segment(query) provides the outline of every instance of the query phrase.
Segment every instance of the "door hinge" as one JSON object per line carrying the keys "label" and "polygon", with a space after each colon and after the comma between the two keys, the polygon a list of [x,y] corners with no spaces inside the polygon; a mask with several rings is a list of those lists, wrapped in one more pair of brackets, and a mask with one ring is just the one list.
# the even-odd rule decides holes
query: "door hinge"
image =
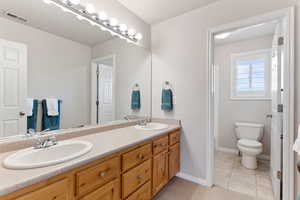
{"label": "door hinge", "polygon": [[277,171],[277,179],[282,180],[282,171]]}
{"label": "door hinge", "polygon": [[277,112],[282,113],[283,111],[283,104],[278,104],[277,108]]}
{"label": "door hinge", "polygon": [[284,45],[284,37],[279,37],[278,40],[278,46],[280,46]]}
{"label": "door hinge", "polygon": [[96,101],[96,106],[100,105],[99,104],[99,101]]}

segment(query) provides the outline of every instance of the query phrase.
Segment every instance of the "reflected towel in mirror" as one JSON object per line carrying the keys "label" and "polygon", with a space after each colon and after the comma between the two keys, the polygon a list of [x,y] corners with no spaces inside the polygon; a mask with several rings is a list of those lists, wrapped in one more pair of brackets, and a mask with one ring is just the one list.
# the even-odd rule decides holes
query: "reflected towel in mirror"
{"label": "reflected towel in mirror", "polygon": [[55,116],[59,115],[58,107],[59,101],[60,100],[53,98],[50,98],[46,99],[47,112],[48,116]]}

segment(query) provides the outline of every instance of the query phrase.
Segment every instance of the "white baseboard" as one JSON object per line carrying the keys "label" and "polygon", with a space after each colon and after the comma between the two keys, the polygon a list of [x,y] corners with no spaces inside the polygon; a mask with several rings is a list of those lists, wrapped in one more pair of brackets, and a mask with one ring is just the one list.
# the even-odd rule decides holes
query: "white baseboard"
{"label": "white baseboard", "polygon": [[217,147],[217,151],[225,152],[234,154],[238,154],[239,151],[236,149],[229,148],[223,147]]}
{"label": "white baseboard", "polygon": [[208,182],[204,179],[196,177],[193,176],[182,172],[179,172],[176,176],[178,177],[194,183],[204,186],[208,186],[207,183]]}
{"label": "white baseboard", "polygon": [[[239,151],[236,149],[227,148],[223,147],[217,147],[217,151],[225,152],[229,153],[238,154]],[[270,160],[270,156],[265,154],[261,154],[260,156],[259,154],[257,158],[263,160],[268,160],[268,161]]]}

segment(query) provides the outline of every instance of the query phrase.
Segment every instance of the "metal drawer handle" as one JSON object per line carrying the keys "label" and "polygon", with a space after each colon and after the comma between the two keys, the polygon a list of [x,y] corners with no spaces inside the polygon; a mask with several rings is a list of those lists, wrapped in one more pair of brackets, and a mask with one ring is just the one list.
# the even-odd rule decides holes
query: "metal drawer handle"
{"label": "metal drawer handle", "polygon": [[99,173],[100,178],[101,177],[103,177],[107,176],[109,169],[106,170]]}
{"label": "metal drawer handle", "polygon": [[139,154],[136,156],[140,159],[144,159],[144,155],[143,154]]}
{"label": "metal drawer handle", "polygon": [[137,177],[138,180],[142,180],[144,178],[140,175],[138,176]]}

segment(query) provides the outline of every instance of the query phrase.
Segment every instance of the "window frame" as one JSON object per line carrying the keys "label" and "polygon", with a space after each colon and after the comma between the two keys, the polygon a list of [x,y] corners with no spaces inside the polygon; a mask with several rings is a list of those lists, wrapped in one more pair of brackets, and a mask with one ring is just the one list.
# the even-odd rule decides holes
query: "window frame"
{"label": "window frame", "polygon": [[[272,49],[261,49],[263,50],[249,51],[250,52],[237,53],[231,54],[231,78],[230,76],[231,82],[231,97],[230,95],[231,100],[271,100],[271,55]],[[257,94],[260,92],[251,92],[251,91],[239,93],[237,90],[237,83],[236,85],[237,77],[236,79],[237,69],[236,62],[239,61],[253,60],[258,58],[262,58],[266,60],[265,72],[264,77],[265,75],[265,88],[263,94]]]}

